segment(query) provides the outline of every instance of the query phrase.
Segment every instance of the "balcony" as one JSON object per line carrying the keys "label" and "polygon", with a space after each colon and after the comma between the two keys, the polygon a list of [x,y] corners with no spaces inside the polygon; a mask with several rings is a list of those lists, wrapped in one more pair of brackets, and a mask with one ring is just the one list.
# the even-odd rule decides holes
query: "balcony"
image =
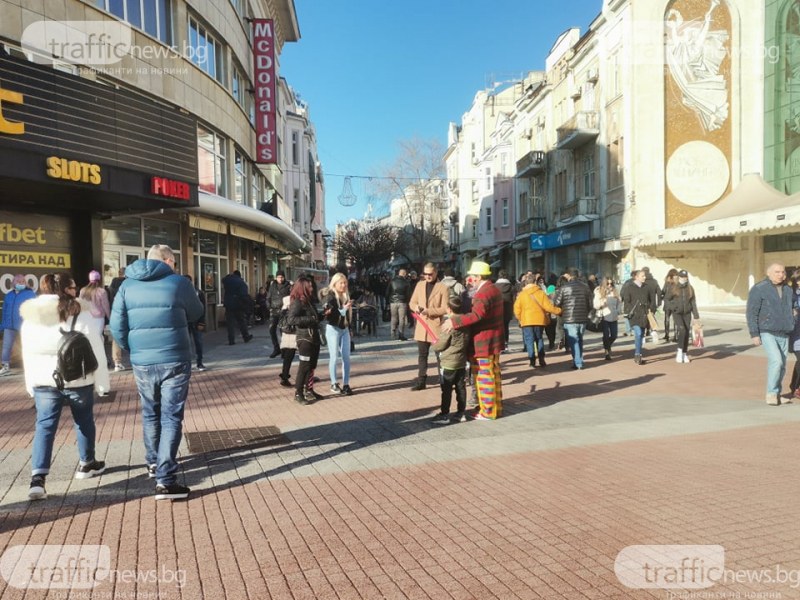
{"label": "balcony", "polygon": [[516,236],[534,233],[542,233],[547,231],[547,220],[543,217],[531,217],[517,222]]}
{"label": "balcony", "polygon": [[577,113],[557,129],[557,142],[556,147],[560,149],[575,149],[595,139],[599,134],[599,113],[596,111],[583,111]]}
{"label": "balcony", "polygon": [[543,173],[546,167],[545,160],[545,151],[537,150],[528,153],[516,162],[517,173],[516,174],[517,177],[523,177],[535,175]]}
{"label": "balcony", "polygon": [[574,202],[558,207],[557,215],[558,219],[557,226],[564,226],[576,221],[584,221],[593,220],[599,218],[598,205],[598,199],[593,197],[581,198]]}

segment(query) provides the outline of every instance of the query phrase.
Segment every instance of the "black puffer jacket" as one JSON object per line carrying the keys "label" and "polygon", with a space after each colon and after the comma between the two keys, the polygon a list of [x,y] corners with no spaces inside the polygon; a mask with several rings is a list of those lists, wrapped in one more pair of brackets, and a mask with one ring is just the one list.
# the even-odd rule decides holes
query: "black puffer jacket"
{"label": "black puffer jacket", "polygon": [[564,323],[575,324],[587,323],[589,319],[589,313],[592,308],[593,295],[587,284],[577,279],[573,279],[559,288],[556,292],[554,300],[554,304],[562,309],[562,317]]}
{"label": "black puffer jacket", "polygon": [[399,276],[394,278],[393,278],[387,287],[386,296],[389,303],[408,303],[411,293],[411,286],[408,280]]}
{"label": "black puffer jacket", "polygon": [[290,302],[286,320],[288,326],[295,328],[295,332],[298,341],[308,341],[318,344],[320,343],[319,324],[319,317],[317,311],[311,303],[303,302],[295,299]]}
{"label": "black puffer jacket", "polygon": [[680,314],[686,314],[691,313],[695,319],[699,319],[699,315],[696,303],[696,296],[693,287],[687,283],[683,285],[676,283],[665,287],[666,291],[664,298],[665,310],[667,306],[674,312]]}

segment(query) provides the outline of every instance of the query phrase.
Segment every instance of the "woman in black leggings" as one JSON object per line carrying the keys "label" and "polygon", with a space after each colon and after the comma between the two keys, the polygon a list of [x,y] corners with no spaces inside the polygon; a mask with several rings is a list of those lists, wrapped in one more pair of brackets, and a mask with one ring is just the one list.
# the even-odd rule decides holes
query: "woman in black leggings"
{"label": "woman in black leggings", "polygon": [[676,363],[689,363],[688,349],[689,333],[693,316],[696,321],[699,321],[699,315],[696,303],[696,294],[688,279],[688,274],[684,269],[677,273],[676,282],[669,286],[665,299],[665,303],[670,303],[673,317],[677,332],[676,340],[678,347],[676,357]]}

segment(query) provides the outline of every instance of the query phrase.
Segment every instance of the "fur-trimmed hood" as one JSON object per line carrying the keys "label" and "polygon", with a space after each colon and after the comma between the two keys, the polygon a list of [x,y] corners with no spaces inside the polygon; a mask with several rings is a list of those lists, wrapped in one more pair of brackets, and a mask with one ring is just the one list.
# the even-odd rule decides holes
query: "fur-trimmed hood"
{"label": "fur-trimmed hood", "polygon": [[[20,308],[20,313],[23,319],[40,325],[47,326],[57,325],[61,322],[58,312],[58,296],[53,294],[43,294],[24,303]],[[89,313],[91,309],[91,304],[83,299],[75,298],[81,307],[81,312],[85,312]]]}

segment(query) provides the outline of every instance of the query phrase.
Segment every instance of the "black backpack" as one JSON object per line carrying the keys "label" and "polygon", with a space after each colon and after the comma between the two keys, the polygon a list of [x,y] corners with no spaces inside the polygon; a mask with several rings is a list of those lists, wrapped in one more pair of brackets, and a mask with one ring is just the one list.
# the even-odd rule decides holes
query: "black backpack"
{"label": "black backpack", "polygon": [[59,390],[63,390],[66,382],[70,382],[87,376],[95,371],[99,366],[89,339],[82,333],[74,330],[77,318],[76,314],[72,320],[69,332],[59,328],[62,336],[57,349],[57,360],[56,369],[53,373],[53,378]]}

